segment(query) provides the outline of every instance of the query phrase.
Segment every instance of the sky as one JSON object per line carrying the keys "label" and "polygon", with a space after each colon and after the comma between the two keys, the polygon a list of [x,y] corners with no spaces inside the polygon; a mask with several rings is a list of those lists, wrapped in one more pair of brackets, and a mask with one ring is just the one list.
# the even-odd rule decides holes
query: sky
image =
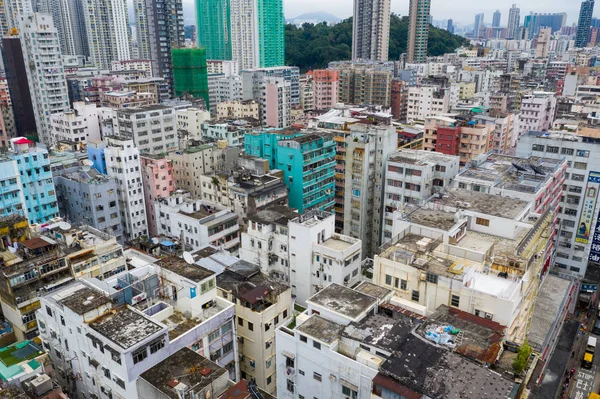
{"label": "sky", "polygon": [[[435,20],[442,20],[451,18],[455,21],[465,24],[473,24],[475,14],[483,12],[485,22],[491,24],[493,12],[498,8],[502,14],[501,24],[506,25],[508,17],[508,10],[515,1],[520,9],[521,23],[524,15],[530,12],[567,12],[567,26],[577,22],[580,4],[580,0],[567,1],[563,0],[529,0],[519,3],[515,0],[496,0],[492,2],[477,0],[432,0],[431,13]],[[291,18],[309,11],[324,11],[341,18],[352,16],[353,0],[284,0],[285,14],[286,18]],[[407,15],[409,0],[391,0],[392,12],[402,15]],[[594,16],[600,15],[600,4],[594,12]]]}

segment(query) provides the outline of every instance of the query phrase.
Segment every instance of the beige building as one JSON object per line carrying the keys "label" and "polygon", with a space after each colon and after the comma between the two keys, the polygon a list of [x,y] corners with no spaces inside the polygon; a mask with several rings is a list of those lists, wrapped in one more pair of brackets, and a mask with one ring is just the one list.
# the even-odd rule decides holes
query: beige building
{"label": "beige building", "polygon": [[390,0],[354,0],[352,50],[352,59],[355,60],[361,59],[366,60],[387,61],[388,57],[390,28]]}
{"label": "beige building", "polygon": [[350,66],[339,70],[339,88],[338,101],[347,104],[371,104],[389,107],[391,99],[391,91],[392,73],[389,71],[375,69],[375,68],[362,65]]}
{"label": "beige building", "polygon": [[463,165],[471,161],[478,156],[487,152],[492,149],[492,130],[493,130],[492,126],[485,124],[477,124],[475,125],[468,125],[461,127],[460,145],[459,150],[460,161]]}
{"label": "beige building", "polygon": [[217,104],[217,119],[239,119],[252,118],[258,120],[259,118],[259,107],[257,102],[253,100],[246,100],[242,101],[234,101],[224,102]]}
{"label": "beige building", "polygon": [[186,109],[176,111],[177,119],[177,127],[178,131],[186,131],[189,139],[201,140],[202,125],[204,122],[210,120],[211,118],[210,112],[199,108],[188,108]]}
{"label": "beige building", "polygon": [[139,107],[147,105],[157,104],[158,102],[157,97],[155,93],[147,92],[125,91],[114,91],[100,94],[101,106],[114,109],[118,109]]}
{"label": "beige building", "polygon": [[173,168],[176,188],[186,190],[190,192],[193,198],[200,199],[202,195],[201,187],[202,183],[201,179],[203,175],[211,173],[215,171],[215,159],[217,158],[214,153],[218,150],[213,145],[201,145],[203,146],[192,147],[180,152],[172,152],[166,156],[173,161]]}
{"label": "beige building", "polygon": [[276,369],[275,331],[279,326],[287,324],[292,316],[292,307],[291,288],[286,284],[280,283],[268,278],[260,272],[260,267],[241,261],[229,267],[217,277],[218,296],[235,303],[236,326],[238,349],[240,356],[240,377],[247,380],[254,379],[258,386],[270,394],[274,394],[276,390]]}

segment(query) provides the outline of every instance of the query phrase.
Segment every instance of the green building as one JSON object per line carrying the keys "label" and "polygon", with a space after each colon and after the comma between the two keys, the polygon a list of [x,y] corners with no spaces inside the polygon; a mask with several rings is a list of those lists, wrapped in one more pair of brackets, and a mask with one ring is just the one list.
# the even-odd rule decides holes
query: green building
{"label": "green building", "polygon": [[258,27],[257,25],[258,37],[259,67],[263,68],[279,66],[285,65],[285,35],[284,37],[285,21],[283,7],[283,0],[257,0]]}
{"label": "green building", "polygon": [[206,57],[210,60],[232,60],[232,54],[230,15],[230,0],[196,0],[197,41],[198,45],[206,49]]}
{"label": "green building", "polygon": [[172,50],[173,73],[175,96],[178,97],[190,96],[194,98],[200,98],[204,99],[208,110],[210,108],[206,56],[206,52],[204,48],[176,48]]}

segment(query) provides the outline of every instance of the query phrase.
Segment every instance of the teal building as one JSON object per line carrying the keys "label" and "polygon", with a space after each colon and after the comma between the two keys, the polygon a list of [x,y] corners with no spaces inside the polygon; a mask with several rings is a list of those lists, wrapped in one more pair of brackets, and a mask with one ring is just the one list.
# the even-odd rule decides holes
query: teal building
{"label": "teal building", "polygon": [[197,32],[197,46],[206,48],[206,58],[209,60],[232,60],[232,54],[231,31],[230,6],[230,0],[196,0],[195,4],[196,10]]}
{"label": "teal building", "polygon": [[263,68],[279,66],[285,65],[285,37],[284,33],[285,25],[285,20],[283,8],[283,0],[258,0],[257,5],[258,23],[257,27],[258,35],[259,67]]}
{"label": "teal building", "polygon": [[260,157],[269,161],[270,169],[278,169],[283,172],[284,182],[289,190],[289,206],[296,209],[301,213],[313,209],[332,211],[334,204],[334,178],[336,161],[335,160],[336,150],[332,134],[301,133],[293,129],[272,129],[259,133],[246,133],[245,138],[245,150],[248,155]]}

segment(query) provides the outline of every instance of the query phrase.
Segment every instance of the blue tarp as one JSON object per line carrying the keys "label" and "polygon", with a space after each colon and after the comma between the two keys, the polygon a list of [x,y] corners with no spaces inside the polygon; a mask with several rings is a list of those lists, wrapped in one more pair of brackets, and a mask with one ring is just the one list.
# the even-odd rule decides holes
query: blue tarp
{"label": "blue tarp", "polygon": [[160,245],[168,247],[173,246],[175,246],[175,242],[174,244],[173,242],[169,240],[165,240],[165,241],[160,242]]}

